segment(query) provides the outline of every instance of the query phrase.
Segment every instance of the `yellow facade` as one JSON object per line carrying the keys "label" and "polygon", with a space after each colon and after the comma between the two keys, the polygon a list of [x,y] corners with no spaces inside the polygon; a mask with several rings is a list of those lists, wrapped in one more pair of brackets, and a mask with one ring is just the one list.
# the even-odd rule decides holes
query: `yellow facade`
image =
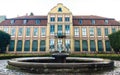
{"label": "yellow facade", "polygon": [[[107,28],[109,34],[112,33],[112,28],[114,28],[116,32],[117,31],[120,29],[119,25],[113,26],[105,26],[101,25],[97,26],[91,25],[93,26],[88,25],[76,26],[78,25],[73,25],[73,16],[70,10],[61,4],[61,3],[51,9],[47,16],[47,25],[45,26],[14,26],[15,30],[16,28],[15,35],[16,36],[11,36],[11,40],[14,40],[14,51],[9,51],[9,45],[7,48],[7,52],[10,53],[49,53],[51,51],[50,46],[50,44],[52,43],[53,45],[54,43],[54,49],[52,50],[57,50],[58,47],[62,45],[63,46],[65,46],[66,42],[70,43],[70,45],[69,52],[74,53],[78,53],[95,52],[99,52],[98,48],[98,44],[102,43],[102,47],[101,45],[99,46],[103,48],[103,51],[101,52],[112,52],[112,48],[110,51],[106,51],[106,40],[109,40],[107,36],[105,34],[105,28]],[[0,26],[0,30],[2,30],[7,32],[11,34],[11,28],[12,30],[13,26]],[[67,36],[66,34],[64,38],[57,38],[55,37],[59,32],[63,34],[68,32],[66,30],[68,25],[69,28],[68,34]],[[17,49],[18,40],[22,40],[22,49],[23,50],[19,51]],[[30,47],[28,51],[25,51],[25,42],[27,39],[30,43]],[[40,50],[42,46],[41,45],[41,40],[44,40],[45,42],[45,51]],[[36,41],[37,39],[37,50],[33,51],[33,45],[34,45],[33,41]],[[37,37],[36,35],[35,37],[33,33],[35,28],[38,28]],[[19,28],[23,28],[22,36],[19,36]],[[26,36],[27,34],[26,35],[27,28],[30,28],[30,36]],[[51,25],[54,25],[54,30],[55,28],[53,35],[51,32]],[[41,36],[42,32],[42,28],[45,28],[45,36]],[[101,36],[98,36],[98,34],[97,29],[100,28],[101,32]],[[65,17],[68,17],[69,19],[69,21],[65,21]],[[55,21],[51,21],[51,17],[54,17]],[[94,29],[92,33],[90,33],[90,29]],[[63,21],[58,21],[58,17],[60,17],[61,18],[59,19]],[[8,28],[8,31],[4,30],[4,28]],[[95,50],[93,51],[91,50],[94,46]],[[62,27],[62,31],[58,31],[60,30],[60,27]],[[87,32],[83,33],[84,30]],[[50,40],[55,40],[51,42],[50,41]],[[78,32],[74,32],[78,30]],[[85,36],[82,35],[85,34]],[[74,50],[77,49],[79,50]],[[76,39],[76,43],[75,41]],[[75,36],[76,35],[78,36]],[[67,40],[69,41],[66,41]],[[98,41],[99,40],[101,41]],[[29,46],[29,43],[28,44]],[[86,45],[83,45],[84,44]],[[94,45],[91,45],[92,44]]]}

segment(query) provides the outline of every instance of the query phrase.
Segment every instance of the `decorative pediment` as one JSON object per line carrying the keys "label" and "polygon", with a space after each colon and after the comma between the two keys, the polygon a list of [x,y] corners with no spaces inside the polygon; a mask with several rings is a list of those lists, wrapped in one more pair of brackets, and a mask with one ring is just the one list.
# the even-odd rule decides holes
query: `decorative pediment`
{"label": "decorative pediment", "polygon": [[58,5],[56,6],[51,9],[49,13],[71,13],[70,10],[66,7],[62,5],[64,4],[58,3],[60,4],[56,4]]}

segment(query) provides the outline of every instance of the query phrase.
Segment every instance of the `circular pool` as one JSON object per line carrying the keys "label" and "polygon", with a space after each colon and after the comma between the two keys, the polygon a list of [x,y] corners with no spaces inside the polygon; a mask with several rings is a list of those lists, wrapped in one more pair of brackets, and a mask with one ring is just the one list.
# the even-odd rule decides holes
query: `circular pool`
{"label": "circular pool", "polygon": [[60,62],[56,62],[54,57],[31,57],[29,58],[16,58],[8,61],[8,63],[9,65],[19,69],[22,70],[24,70],[28,72],[40,73],[44,73],[47,72],[45,73],[58,72],[81,72],[90,71],[99,70],[103,70],[107,69],[105,70],[112,69],[114,66],[114,62],[111,60],[99,58],[92,58],[76,57],[66,57],[66,62],[62,63]]}

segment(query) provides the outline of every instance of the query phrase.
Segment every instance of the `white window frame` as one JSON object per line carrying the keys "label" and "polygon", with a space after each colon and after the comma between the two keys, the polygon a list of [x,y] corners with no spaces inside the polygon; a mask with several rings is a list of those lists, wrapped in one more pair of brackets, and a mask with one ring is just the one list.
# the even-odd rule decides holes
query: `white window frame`
{"label": "white window frame", "polygon": [[[46,28],[45,27],[41,27],[41,36],[44,37],[46,36]],[[43,30],[44,28],[44,32]],[[42,33],[42,31],[43,31],[43,32]]]}
{"label": "white window frame", "polygon": [[74,27],[74,35],[75,37],[79,37],[79,27]]}
{"label": "white window frame", "polygon": [[82,36],[85,37],[87,36],[87,28],[83,27],[82,30]]}
{"label": "white window frame", "polygon": [[3,30],[4,32],[8,33],[9,31],[9,27],[4,27]]}
{"label": "white window frame", "polygon": [[[16,35],[16,27],[11,27],[11,36],[15,36]],[[13,33],[13,32],[15,32]],[[13,35],[12,35],[13,34]]]}
{"label": "white window frame", "polygon": [[89,33],[90,31],[89,35],[91,36],[94,36],[94,28],[89,28]]}
{"label": "white window frame", "polygon": [[[34,27],[33,30],[33,36],[36,37],[37,37],[39,32],[39,28],[38,27]],[[35,33],[36,29],[38,29],[37,32],[36,31]]]}

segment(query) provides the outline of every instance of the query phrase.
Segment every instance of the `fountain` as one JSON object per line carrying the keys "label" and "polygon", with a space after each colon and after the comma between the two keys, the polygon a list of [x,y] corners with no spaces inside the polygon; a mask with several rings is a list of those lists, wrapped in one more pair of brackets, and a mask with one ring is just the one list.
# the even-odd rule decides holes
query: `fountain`
{"label": "fountain", "polygon": [[[99,58],[92,58],[76,57],[69,57],[69,53],[70,54],[65,48],[63,48],[59,45],[58,47],[61,47],[58,49],[56,48],[53,52],[52,50],[51,57],[38,57],[22,58],[16,58],[8,61],[8,65],[13,66],[11,67],[15,67],[19,69],[24,70],[28,72],[41,73],[45,73],[45,72],[49,73],[58,72],[75,72],[94,71],[100,70],[111,69],[114,67],[114,62],[111,60]],[[59,36],[61,37],[56,37],[59,38],[63,38],[63,36]],[[59,49],[63,49],[62,50],[59,51]]]}
{"label": "fountain", "polygon": [[64,53],[60,52],[62,53],[52,53],[52,57],[38,57],[22,58],[16,58],[8,61],[8,63],[9,65],[18,69],[23,70],[29,72],[40,73],[44,73],[48,72],[46,73],[61,72],[73,72],[77,73],[75,72],[94,71],[101,70],[105,69],[103,70],[112,69],[114,66],[114,62],[111,60],[99,58],[92,58],[76,57],[68,57],[69,55],[69,53]]}

